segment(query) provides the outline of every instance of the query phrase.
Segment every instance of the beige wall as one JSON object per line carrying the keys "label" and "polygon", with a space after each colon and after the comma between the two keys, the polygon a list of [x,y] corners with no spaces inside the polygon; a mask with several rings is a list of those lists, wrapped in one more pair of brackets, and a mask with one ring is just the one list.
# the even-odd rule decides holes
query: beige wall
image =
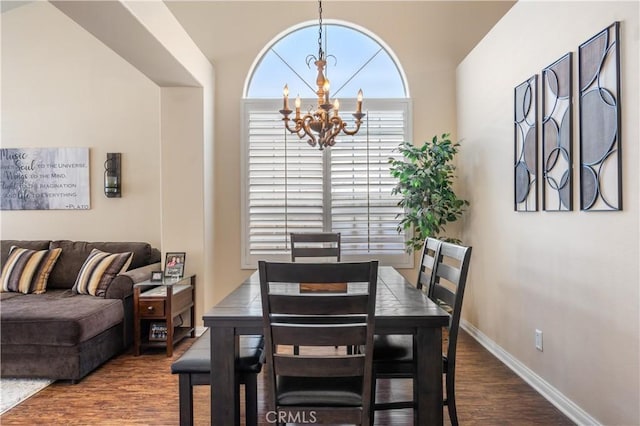
{"label": "beige wall", "polygon": [[[1,211],[1,238],[32,239],[71,239],[95,241],[147,241],[157,248],[161,245],[160,224],[160,89],[146,77],[47,2],[34,2],[2,13],[2,117],[1,144],[3,148],[26,147],[90,147],[91,210],[82,211]],[[107,152],[122,152],[123,198],[107,199],[103,191],[103,166]]]}
{"label": "beige wall", "polygon": [[[639,43],[639,2],[518,2],[457,68],[458,136],[464,140],[458,167],[464,194],[471,202],[471,208],[464,225],[464,241],[475,246],[464,308],[464,319],[603,425],[640,425],[639,316],[639,157]],[[579,208],[578,173],[574,172],[574,204],[578,210],[567,213],[513,213],[513,88],[569,51],[573,51],[576,64],[578,45],[617,20],[621,21],[623,188],[624,210],[620,212],[581,212]],[[578,165],[578,101],[574,96],[574,164]],[[533,331],[537,328],[544,332],[544,352],[535,351]],[[577,69],[574,65],[574,83],[577,79]]]}

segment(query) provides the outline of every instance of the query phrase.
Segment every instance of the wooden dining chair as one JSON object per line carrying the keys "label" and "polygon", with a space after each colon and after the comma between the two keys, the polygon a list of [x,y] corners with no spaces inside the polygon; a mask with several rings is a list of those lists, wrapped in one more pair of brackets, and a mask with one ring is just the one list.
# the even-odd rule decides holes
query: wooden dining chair
{"label": "wooden dining chair", "polygon": [[[450,314],[449,324],[446,328],[448,333],[446,350],[443,354],[443,373],[445,377],[446,398],[443,402],[448,408],[451,425],[458,425],[455,397],[455,368],[457,340],[463,299],[472,248],[445,242],[433,245],[434,249],[429,249],[426,245],[423,254],[423,263],[426,251],[434,250],[435,260],[429,286],[426,290],[429,297]],[[375,395],[375,386],[377,378],[398,379],[413,378],[413,401],[396,401],[376,403],[372,404],[373,410],[382,410],[408,408],[415,408],[416,394],[417,389],[415,385],[416,371],[413,355],[413,337],[408,335],[393,335],[389,336],[376,336],[374,346],[373,394]],[[419,276],[427,269],[421,265]],[[425,263],[431,262],[427,258]],[[423,290],[426,284],[422,283]]]}
{"label": "wooden dining chair", "polygon": [[[274,419],[282,423],[349,424],[367,425],[371,424],[373,339],[378,261],[352,263],[274,263],[259,261],[259,269],[267,366],[265,374],[268,413],[274,413]],[[351,286],[348,293],[301,293],[296,285],[301,282],[317,283],[346,281]],[[336,352],[333,346],[364,345],[362,353],[349,354]],[[293,355],[290,346],[314,346],[314,351],[302,355]]]}
{"label": "wooden dining chair", "polygon": [[332,232],[290,232],[291,254],[291,261],[296,263],[296,258],[301,257],[307,258],[330,257],[336,258],[339,263],[341,259],[341,234]]}
{"label": "wooden dining chair", "polygon": [[[295,263],[297,258],[334,258],[339,263],[341,259],[341,234],[332,232],[290,232],[291,254],[291,261]],[[336,287],[336,283],[323,283],[318,286],[329,288],[331,286]],[[299,346],[294,346],[294,353],[299,355]],[[308,283],[301,283],[301,286],[308,286]],[[347,350],[352,350],[348,347]]]}

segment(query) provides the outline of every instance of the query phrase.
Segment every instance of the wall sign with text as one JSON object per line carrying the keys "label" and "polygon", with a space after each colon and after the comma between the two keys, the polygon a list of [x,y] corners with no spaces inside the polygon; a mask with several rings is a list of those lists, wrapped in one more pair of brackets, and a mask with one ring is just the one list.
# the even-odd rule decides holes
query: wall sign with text
{"label": "wall sign with text", "polygon": [[89,148],[2,148],[0,152],[0,191],[1,199],[0,210],[27,210],[90,209],[89,166]]}

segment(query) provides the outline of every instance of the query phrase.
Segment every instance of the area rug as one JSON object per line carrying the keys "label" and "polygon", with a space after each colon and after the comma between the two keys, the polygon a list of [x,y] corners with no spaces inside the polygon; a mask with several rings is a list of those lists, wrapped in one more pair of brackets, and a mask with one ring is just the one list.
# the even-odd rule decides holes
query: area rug
{"label": "area rug", "polygon": [[4,413],[48,386],[54,381],[46,379],[26,379],[0,378],[0,385],[1,394],[0,401],[0,414]]}

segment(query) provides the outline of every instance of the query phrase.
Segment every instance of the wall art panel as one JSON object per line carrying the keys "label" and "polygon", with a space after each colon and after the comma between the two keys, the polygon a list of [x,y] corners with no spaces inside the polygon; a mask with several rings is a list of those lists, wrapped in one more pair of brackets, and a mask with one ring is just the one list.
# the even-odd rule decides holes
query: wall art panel
{"label": "wall art panel", "polygon": [[581,209],[588,211],[622,210],[621,153],[620,127],[621,123],[620,88],[620,66],[619,23],[616,22],[579,46],[579,101],[580,113],[579,117],[580,133],[580,195]]}
{"label": "wall art panel", "polygon": [[0,152],[0,166],[1,176],[0,180],[1,196],[0,209],[5,210],[52,210],[56,209],[69,210],[81,209],[85,210],[90,208],[89,168],[89,148],[2,148]]}
{"label": "wall art panel", "polygon": [[543,179],[542,190],[542,203],[544,211],[569,211],[573,210],[572,157],[573,136],[572,103],[572,53],[568,53],[555,62],[543,69],[541,85],[542,101],[542,172]]}
{"label": "wall art panel", "polygon": [[516,87],[514,91],[514,140],[515,150],[514,173],[514,211],[537,211],[537,174],[538,152],[537,125],[537,75],[531,77]]}

